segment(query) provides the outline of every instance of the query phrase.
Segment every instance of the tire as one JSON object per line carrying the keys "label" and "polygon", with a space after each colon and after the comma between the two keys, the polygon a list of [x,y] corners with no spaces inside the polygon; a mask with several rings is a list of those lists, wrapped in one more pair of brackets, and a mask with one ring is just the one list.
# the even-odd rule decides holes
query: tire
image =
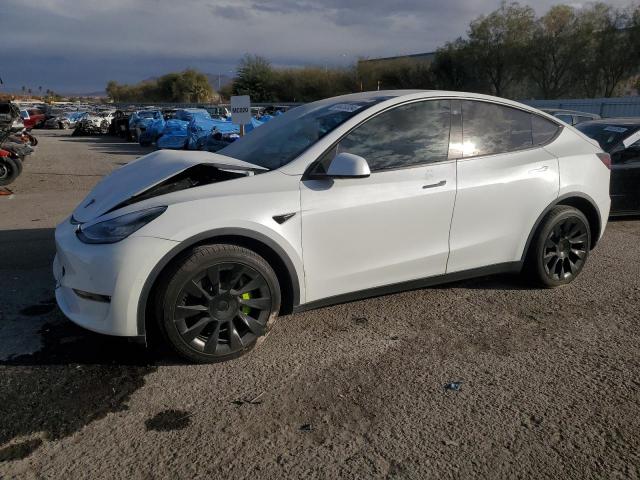
{"label": "tire", "polygon": [[23,170],[23,158],[17,157],[9,157],[16,165],[18,173],[18,176],[21,175],[21,174]]}
{"label": "tire", "polygon": [[0,186],[5,186],[10,184],[20,175],[21,169],[21,165],[18,160],[7,157],[0,157]]}
{"label": "tire", "polygon": [[561,205],[553,208],[545,217],[538,228],[529,249],[525,264],[525,273],[533,284],[547,288],[553,288],[570,283],[579,275],[587,261],[591,245],[591,233],[589,223],[585,215],[574,207]]}
{"label": "tire", "polygon": [[148,141],[141,141],[139,142],[140,146],[145,147],[151,146],[152,142]]}
{"label": "tire", "polygon": [[27,134],[27,137],[31,146],[34,147],[38,145],[38,138],[30,134]]}
{"label": "tire", "polygon": [[281,305],[281,293],[277,277],[268,263],[253,251],[235,245],[216,244],[200,246],[186,252],[161,276],[155,296],[155,317],[162,337],[180,356],[192,362],[201,363],[212,363],[236,358],[250,351],[269,331],[275,321]]}

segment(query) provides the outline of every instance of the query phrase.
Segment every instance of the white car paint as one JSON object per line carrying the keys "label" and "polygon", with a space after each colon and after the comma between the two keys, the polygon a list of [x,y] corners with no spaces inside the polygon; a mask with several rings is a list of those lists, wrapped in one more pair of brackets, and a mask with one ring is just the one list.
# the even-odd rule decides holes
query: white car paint
{"label": "white car paint", "polygon": [[[401,103],[438,98],[468,99],[498,103],[538,114],[555,122],[551,116],[515,102],[482,95],[431,91],[357,93],[340,101],[388,94],[389,98],[353,116],[281,168],[263,173],[255,165],[209,152],[159,151],[148,155],[120,169],[101,181],[73,213],[73,221],[83,223],[83,228],[133,212],[159,206],[168,206],[165,212],[120,242],[109,244],[84,244],[76,235],[77,226],[68,218],[56,228],[57,255],[54,265],[57,303],[71,320],[91,330],[114,335],[132,336],[145,334],[141,317],[148,288],[167,260],[197,239],[214,237],[224,231],[247,232],[269,240],[289,262],[298,285],[298,306],[371,288],[500,264],[519,262],[534,226],[547,207],[562,195],[580,194],[592,199],[599,213],[603,232],[609,208],[609,171],[595,154],[602,151],[569,125],[550,144],[516,152],[472,158],[455,158],[442,162],[374,173],[367,178],[321,181],[302,178],[306,170],[336,141],[367,118]],[[227,171],[244,172],[240,178],[173,192],[128,204],[123,203],[195,165],[212,165]],[[98,302],[77,296],[74,289],[110,297],[108,302]],[[279,225],[272,217],[294,212],[291,219]]]}
{"label": "white car paint", "polygon": [[341,294],[445,273],[449,248],[449,230],[456,193],[456,161],[448,161],[419,167],[380,172],[367,178],[336,180],[329,190],[323,180],[306,180],[301,183],[302,230],[307,302]]}

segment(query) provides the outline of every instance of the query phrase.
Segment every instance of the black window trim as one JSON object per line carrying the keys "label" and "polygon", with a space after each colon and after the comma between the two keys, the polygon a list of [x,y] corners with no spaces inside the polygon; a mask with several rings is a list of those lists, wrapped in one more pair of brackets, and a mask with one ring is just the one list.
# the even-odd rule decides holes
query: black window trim
{"label": "black window trim", "polygon": [[[439,100],[448,100],[452,102],[457,100],[460,104],[460,111],[461,129],[463,126],[463,117],[461,105],[464,100],[482,102],[515,109],[531,115],[535,115],[551,123],[555,124],[558,128],[554,136],[545,142],[521,149],[505,152],[472,156],[468,157],[458,156],[451,156],[449,142],[449,153],[447,159],[437,162],[421,163],[414,165],[399,167],[394,167],[373,171],[372,170],[371,175],[396,170],[400,170],[414,168],[421,168],[427,165],[438,164],[438,165],[461,161],[470,160],[486,157],[491,157],[540,148],[550,144],[556,140],[563,130],[565,126],[560,123],[551,115],[547,117],[530,110],[518,106],[514,106],[503,102],[474,97],[460,96],[435,96],[408,100],[388,106],[373,115],[362,120],[346,132],[319,155],[306,169],[302,176],[301,181],[319,178],[313,172],[320,160],[344,138],[357,128],[371,119],[394,108],[414,103]],[[453,112],[452,110],[451,117],[449,140],[451,140],[451,130],[453,127]]]}

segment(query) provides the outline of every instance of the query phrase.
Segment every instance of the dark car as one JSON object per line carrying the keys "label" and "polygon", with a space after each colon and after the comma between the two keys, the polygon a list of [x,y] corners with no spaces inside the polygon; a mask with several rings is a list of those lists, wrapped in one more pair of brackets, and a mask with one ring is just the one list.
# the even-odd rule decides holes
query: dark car
{"label": "dark car", "polygon": [[134,110],[116,110],[116,111],[109,127],[109,134],[114,136],[118,136],[124,138],[128,137],[129,133],[129,118],[133,111]]}
{"label": "dark car", "polygon": [[591,113],[572,110],[558,109],[547,109],[543,108],[541,110],[554,116],[560,120],[570,125],[574,126],[587,121],[596,120],[601,118],[600,115],[595,114]]}
{"label": "dark car", "polygon": [[578,124],[576,128],[599,143],[602,149],[611,155],[611,169],[610,192],[612,203],[610,212],[612,216],[640,214],[640,118],[617,118],[591,121]]}

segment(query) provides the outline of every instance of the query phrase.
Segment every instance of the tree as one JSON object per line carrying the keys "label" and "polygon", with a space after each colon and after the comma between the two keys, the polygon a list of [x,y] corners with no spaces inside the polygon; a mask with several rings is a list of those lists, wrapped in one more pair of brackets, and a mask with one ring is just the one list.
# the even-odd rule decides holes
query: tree
{"label": "tree", "polygon": [[236,95],[249,95],[254,102],[263,102],[272,100],[274,96],[273,86],[274,74],[272,67],[268,60],[260,56],[247,54],[241,59],[233,85],[233,93]]}
{"label": "tree", "polygon": [[475,66],[488,82],[494,94],[498,96],[505,95],[509,86],[516,80],[522,77],[523,69],[526,63],[525,51],[532,35],[535,18],[535,13],[531,7],[523,6],[516,2],[509,4],[503,1],[500,8],[486,16],[482,16],[471,22],[469,33],[468,46],[469,52]]}
{"label": "tree", "polygon": [[574,8],[566,5],[558,5],[553,7],[543,16],[537,20],[528,55],[529,64],[528,73],[540,92],[543,98],[551,99],[559,97],[575,90],[575,86],[578,82],[579,70],[586,53],[584,47],[585,43],[588,39],[590,32],[582,23]]}
{"label": "tree", "polygon": [[164,75],[156,79],[142,82],[132,85],[120,84],[113,80],[108,82],[105,90],[110,99],[116,102],[209,102],[219,98],[210,85],[205,75],[193,69],[188,69],[182,72],[175,72]]}
{"label": "tree", "polygon": [[213,96],[213,91],[205,75],[193,69],[188,69],[175,76],[171,75],[172,85],[173,101],[184,102],[199,102],[210,101]]}
{"label": "tree", "polygon": [[438,50],[431,66],[431,74],[436,88],[446,90],[453,90],[488,91],[489,88],[481,82],[472,57],[468,41],[462,38],[456,40],[448,43],[443,47]]}
{"label": "tree", "polygon": [[582,13],[582,20],[585,26],[591,33],[585,43],[584,48],[590,53],[583,59],[583,85],[585,95],[593,97],[601,96],[612,97],[621,83],[638,71],[638,64],[640,60],[640,6],[633,10],[619,10],[602,3],[596,3]]}

